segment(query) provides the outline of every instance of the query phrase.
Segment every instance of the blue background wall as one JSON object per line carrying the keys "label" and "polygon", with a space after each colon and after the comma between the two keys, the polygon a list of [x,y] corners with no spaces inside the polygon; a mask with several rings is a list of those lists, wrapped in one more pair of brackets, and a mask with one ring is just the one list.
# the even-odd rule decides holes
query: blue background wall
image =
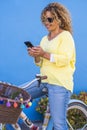
{"label": "blue background wall", "polygon": [[[42,24],[40,20],[40,15],[42,10],[49,2],[53,2],[53,0],[25,0],[0,0],[0,80],[2,81],[9,82],[13,84],[18,85],[25,83],[27,81],[32,80],[35,76],[36,73],[39,73],[39,68],[38,68],[34,65],[33,60],[32,58],[28,56],[26,49],[26,46],[24,45],[24,41],[29,40],[35,45],[38,45],[43,35],[47,34],[47,31]],[[87,91],[87,78],[86,80],[87,74],[87,57],[86,59],[87,51],[87,42],[86,44],[87,38],[87,14],[86,16],[87,8],[87,1],[85,0],[84,1],[80,0],[73,1],[67,0],[55,0],[63,4],[70,10],[72,18],[74,34],[74,36],[76,47],[77,56],[76,71],[74,77],[74,81],[75,83],[74,88],[74,92],[77,93],[81,91]]]}

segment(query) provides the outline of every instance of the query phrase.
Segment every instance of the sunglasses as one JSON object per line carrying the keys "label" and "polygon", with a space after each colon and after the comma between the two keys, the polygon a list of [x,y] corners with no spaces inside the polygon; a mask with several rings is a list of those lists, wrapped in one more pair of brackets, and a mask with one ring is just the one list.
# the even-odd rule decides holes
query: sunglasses
{"label": "sunglasses", "polygon": [[52,23],[54,20],[54,18],[47,17],[49,18],[45,18],[41,21],[44,23],[47,22]]}

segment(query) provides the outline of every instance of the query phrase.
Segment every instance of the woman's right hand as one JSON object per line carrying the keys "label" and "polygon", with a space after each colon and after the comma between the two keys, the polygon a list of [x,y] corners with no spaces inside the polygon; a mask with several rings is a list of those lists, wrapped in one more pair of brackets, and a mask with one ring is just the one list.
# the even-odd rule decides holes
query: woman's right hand
{"label": "woman's right hand", "polygon": [[35,47],[31,47],[33,48],[28,48],[27,50],[29,55],[33,57],[34,58],[36,63],[40,62],[40,56],[38,56],[35,52]]}

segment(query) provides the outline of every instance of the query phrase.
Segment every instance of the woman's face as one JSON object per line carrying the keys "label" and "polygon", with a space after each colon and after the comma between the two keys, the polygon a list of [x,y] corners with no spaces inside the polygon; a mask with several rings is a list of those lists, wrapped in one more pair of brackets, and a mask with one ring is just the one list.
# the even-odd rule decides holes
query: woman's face
{"label": "woman's face", "polygon": [[50,11],[47,11],[43,20],[42,21],[45,26],[49,32],[55,31],[58,27],[58,23],[54,16],[52,15]]}

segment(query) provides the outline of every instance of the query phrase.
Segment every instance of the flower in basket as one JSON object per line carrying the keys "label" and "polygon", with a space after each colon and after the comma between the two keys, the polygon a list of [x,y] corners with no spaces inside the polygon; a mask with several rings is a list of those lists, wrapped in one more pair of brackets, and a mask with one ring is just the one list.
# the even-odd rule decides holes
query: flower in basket
{"label": "flower in basket", "polygon": [[42,114],[44,114],[46,111],[48,101],[48,97],[42,97],[39,101],[37,107],[36,106],[36,111]]}

